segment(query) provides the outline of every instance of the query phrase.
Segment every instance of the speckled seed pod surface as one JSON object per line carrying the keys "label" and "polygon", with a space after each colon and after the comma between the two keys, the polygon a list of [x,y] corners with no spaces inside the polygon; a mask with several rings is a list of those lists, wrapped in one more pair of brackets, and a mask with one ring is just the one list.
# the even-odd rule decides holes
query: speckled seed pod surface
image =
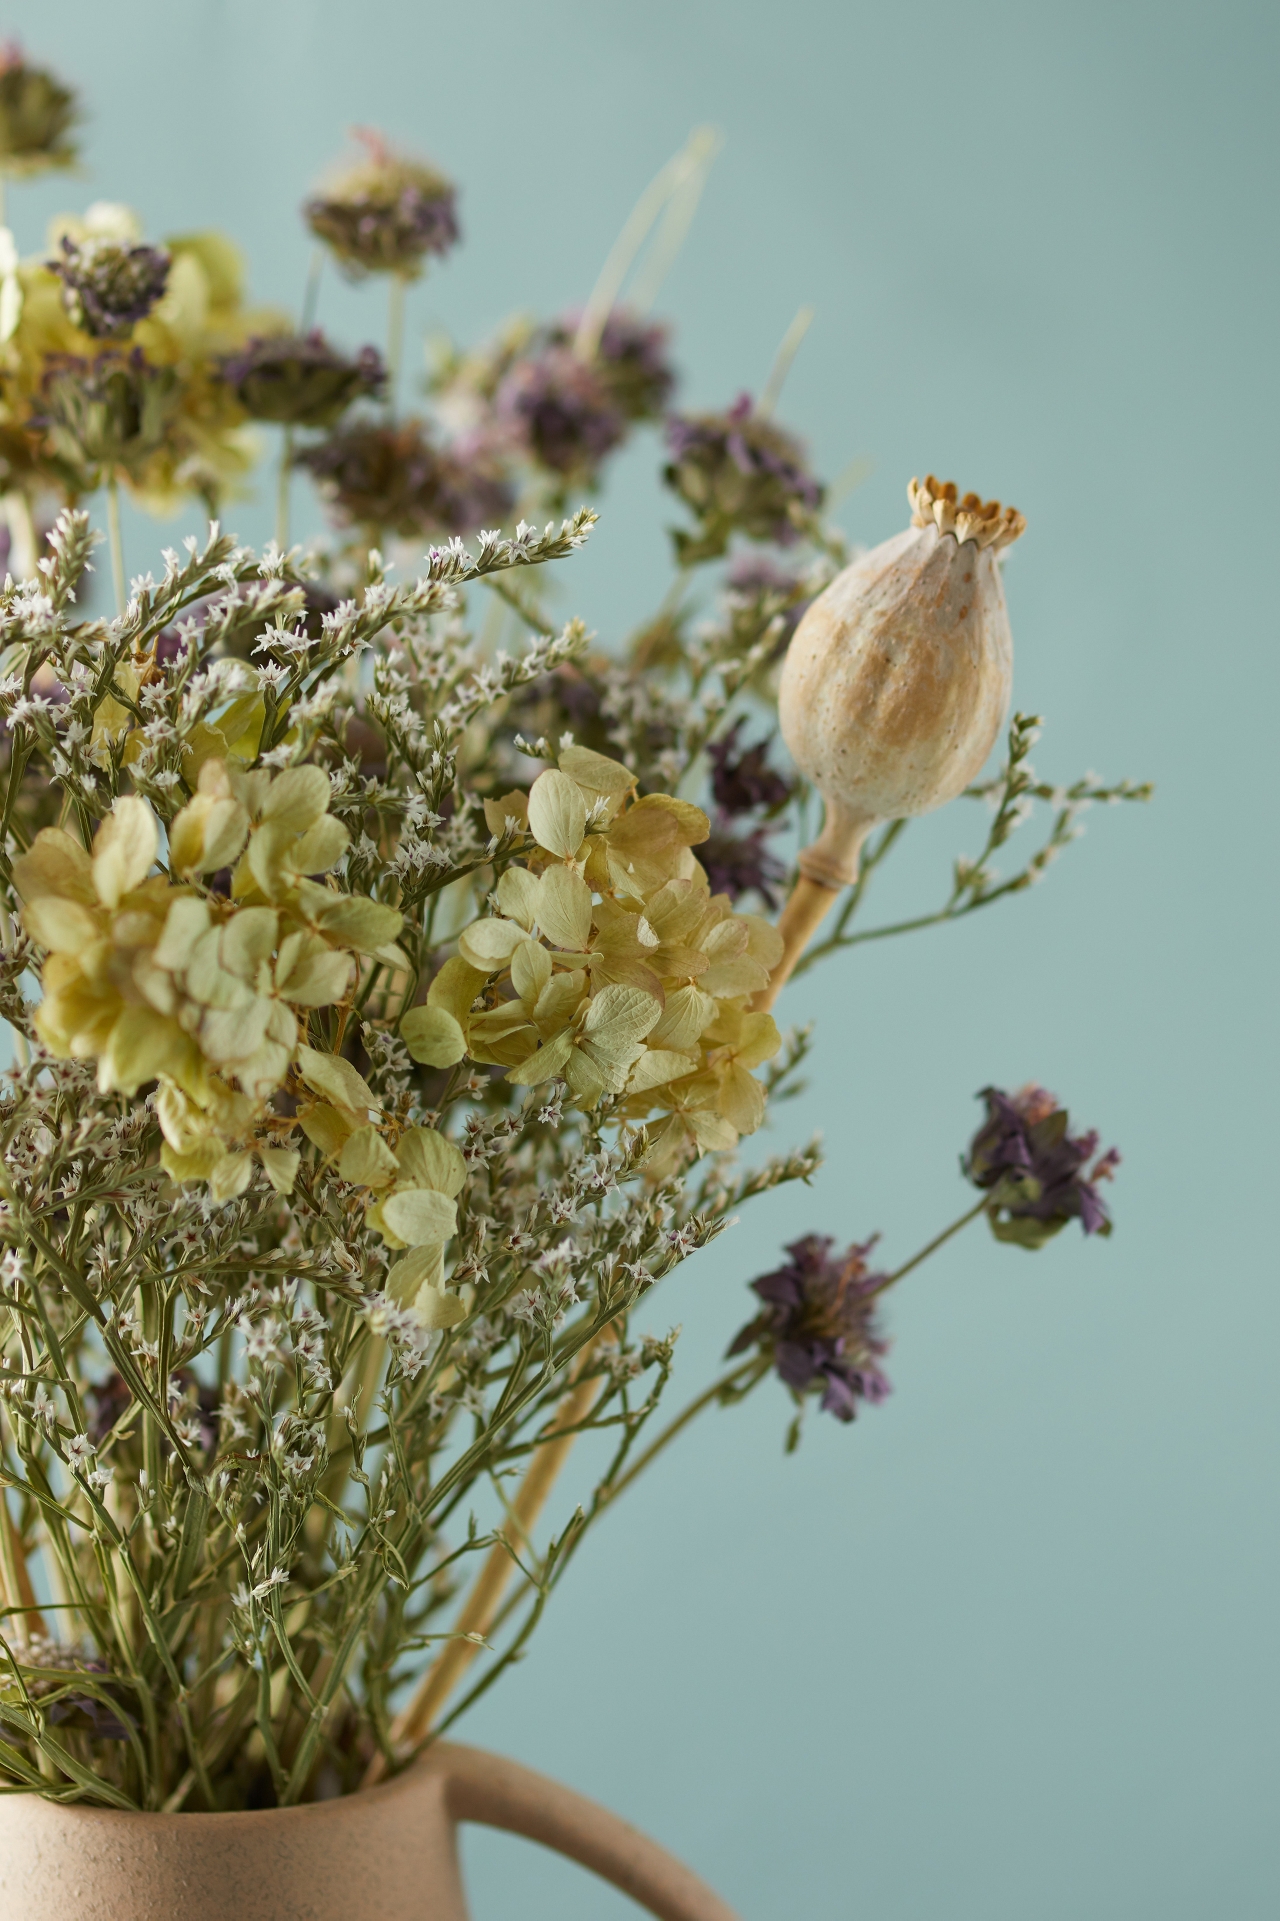
{"label": "speckled seed pod surface", "polygon": [[796,764],[825,797],[823,833],[800,857],[801,872],[829,889],[856,880],[860,844],[874,824],[930,811],[954,798],[979,774],[1010,705],[1012,643],[997,554],[1021,534],[1026,521],[1015,511],[930,477],[910,484],[913,525],[856,560],[815,600],[792,639],[780,681],[779,706],[782,734]]}

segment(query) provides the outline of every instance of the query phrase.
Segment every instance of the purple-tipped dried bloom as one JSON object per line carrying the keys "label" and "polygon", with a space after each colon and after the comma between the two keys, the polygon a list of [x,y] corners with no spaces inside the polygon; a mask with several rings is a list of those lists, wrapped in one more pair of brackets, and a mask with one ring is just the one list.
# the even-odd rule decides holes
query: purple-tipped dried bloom
{"label": "purple-tipped dried bloom", "polygon": [[341,520],[409,538],[441,533],[471,533],[482,525],[498,525],[510,512],[514,496],[494,455],[479,444],[468,450],[436,448],[422,420],[408,419],[393,424],[362,419],[340,429],[299,457],[299,463],[310,470]]}
{"label": "purple-tipped dried bloom", "polygon": [[878,1364],[889,1348],[875,1326],[874,1297],[885,1276],[867,1271],[866,1258],[875,1244],[875,1238],[833,1258],[831,1236],[808,1235],[788,1246],[789,1262],[750,1284],[765,1304],[764,1311],[740,1331],[727,1352],[732,1356],[754,1346],[769,1354],[777,1374],[798,1395],[821,1391],[821,1407],[847,1423],[855,1418],[859,1399],[876,1405],[888,1396],[892,1386]]}
{"label": "purple-tipped dried bloom", "polygon": [[740,717],[723,737],[707,748],[712,768],[712,792],[718,807],[727,815],[737,815],[757,810],[773,814],[787,803],[793,791],[793,784],[768,764],[768,739],[738,752],[738,738],[746,722]]}
{"label": "purple-tipped dried bloom", "polygon": [[[669,328],[622,309],[614,308],[606,320],[593,362],[618,409],[628,421],[637,422],[660,418],[675,386],[675,375],[668,356]],[[547,344],[568,347],[574,342],[582,314],[572,310],[546,330]]]}
{"label": "purple-tipped dried bloom", "polygon": [[667,484],[686,502],[702,524],[701,536],[675,535],[678,554],[683,561],[710,559],[723,554],[734,531],[754,540],[791,544],[823,499],[823,487],[809,472],[803,444],[768,418],[754,415],[750,395],[743,394],[726,413],[673,417],[667,425],[672,459],[663,472]]}
{"label": "purple-tipped dried bloom", "polygon": [[47,168],[68,166],[74,162],[77,153],[69,135],[79,113],[75,94],[47,70],[28,64],[18,42],[10,40],[0,47],[0,171],[17,176],[34,174]]}
{"label": "purple-tipped dried bloom", "polygon": [[91,359],[65,354],[46,355],[41,384],[41,409],[32,422],[45,430],[53,453],[82,475],[86,484],[102,466],[119,466],[131,471],[163,443],[181,396],[179,370],[151,363],[137,347],[128,353],[112,348]]}
{"label": "purple-tipped dried bloom", "polygon": [[536,464],[563,478],[591,479],[600,461],[625,438],[626,419],[596,366],[581,359],[567,347],[553,346],[516,360],[503,379],[496,396],[496,414],[503,425]]}
{"label": "purple-tipped dried bloom", "polygon": [[716,816],[709,837],[697,847],[697,857],[706,873],[712,894],[726,894],[734,904],[747,893],[757,892],[771,912],[778,907],[778,889],[786,879],[786,868],[771,852],[767,844],[769,828],[761,826],[736,834],[723,816]]}
{"label": "purple-tipped dried bloom", "polygon": [[1096,1184],[1111,1177],[1121,1158],[1112,1148],[1086,1171],[1099,1146],[1096,1130],[1074,1138],[1068,1134],[1069,1116],[1053,1095],[1033,1083],[1011,1095],[990,1086],[982,1091],[988,1118],[975,1135],[962,1165],[967,1178],[992,1196],[988,1216],[995,1237],[1031,1248],[1040,1247],[1072,1219],[1078,1217],[1085,1233],[1110,1234],[1112,1224]]}
{"label": "purple-tipped dried bloom", "polygon": [[253,338],[235,354],[225,357],[219,366],[222,379],[232,388],[245,411],[254,419],[303,428],[330,427],[356,399],[380,394],[387,374],[377,349],[366,345],[353,360],[332,348],[318,329],[303,336],[283,335]]}
{"label": "purple-tipped dried bloom", "polygon": [[72,323],[94,338],[115,339],[126,337],[150,312],[166,291],[171,262],[169,254],[161,249],[93,237],[79,243],[64,235],[61,243],[63,259],[50,261],[51,270],[63,281],[63,305]]}
{"label": "purple-tipped dried bloom", "polygon": [[395,153],[375,131],[356,129],[369,157],[337,175],[327,189],[307,201],[302,212],[311,231],[333,251],[345,273],[356,280],[372,272],[394,272],[411,279],[421,273],[428,255],[444,256],[459,239],[455,188],[449,180],[426,165]]}
{"label": "purple-tipped dried bloom", "polygon": [[814,595],[804,592],[802,578],[778,567],[765,555],[747,552],[737,555],[729,566],[725,583],[726,599],[732,616],[750,616],[762,626],[775,617],[779,620],[779,632],[769,659],[780,659]]}

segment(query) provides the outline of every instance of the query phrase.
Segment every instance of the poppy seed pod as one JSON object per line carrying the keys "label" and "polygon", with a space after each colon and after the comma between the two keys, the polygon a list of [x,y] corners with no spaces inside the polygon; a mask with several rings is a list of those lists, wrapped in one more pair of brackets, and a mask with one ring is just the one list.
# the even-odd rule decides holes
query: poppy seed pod
{"label": "poppy seed pod", "polygon": [[930,477],[909,485],[912,526],[856,560],[813,602],[790,643],[779,686],[780,729],[796,765],[822,794],[826,811],[821,835],[798,856],[802,878],[783,918],[786,951],[768,991],[776,994],[838,890],[856,880],[862,842],[876,824],[929,812],[958,796],[982,768],[1004,720],[1011,692],[1012,644],[997,554],[1025,530],[1022,514]]}

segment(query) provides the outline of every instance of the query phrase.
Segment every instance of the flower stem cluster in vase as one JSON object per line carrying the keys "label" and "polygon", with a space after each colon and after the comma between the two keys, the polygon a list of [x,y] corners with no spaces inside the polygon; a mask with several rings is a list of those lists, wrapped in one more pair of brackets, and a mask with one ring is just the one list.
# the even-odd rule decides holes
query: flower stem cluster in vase
{"label": "flower stem cluster in vase", "polygon": [[[792,1446],[808,1409],[847,1423],[889,1393],[882,1296],[968,1224],[984,1220],[1015,1262],[1069,1225],[1109,1232],[1102,1185],[1117,1165],[1043,1088],[986,1089],[953,1223],[922,1222],[919,1252],[882,1260],[866,1220],[805,1233],[724,1304],[724,1371],[688,1384],[649,1301],[758,1194],[816,1172],[816,1145],[753,1156],[754,1138],[796,1085],[811,1035],[780,1020],[783,981],[864,942],[960,919],[1029,887],[1075,834],[1081,810],[1145,788],[1044,782],[1030,767],[1035,718],[1008,712],[1012,658],[1000,567],[1022,517],[932,478],[911,485],[912,526],[851,559],[801,440],[748,395],[696,416],[679,411],[669,328],[652,319],[653,259],[687,218],[705,141],[644,202],[652,238],[626,297],[615,256],[608,291],[545,321],[522,315],[475,349],[437,343],[428,379],[413,379],[407,294],[460,243],[454,185],[369,132],[303,209],[317,255],[296,316],[250,308],[235,247],[219,233],[151,240],[131,210],[102,202],[61,218],[33,252],[0,234],[0,468],[10,555],[0,605],[0,1009],[14,1036],[0,1107],[0,1777],[8,1788],[121,1810],[196,1813],[311,1804],[404,1771],[520,1658],[572,1560],[634,1478],[702,1417],[774,1393]],[[682,519],[651,618],[595,644],[580,621],[551,622],[617,450],[646,432]],[[892,925],[867,920],[876,876],[916,815],[958,798],[988,821],[942,900]],[[12,180],[71,157],[72,95],[11,48],[0,71],[0,167]],[[120,491],[155,514],[202,502],[213,524],[130,581],[121,542]],[[320,326],[326,270],[385,293],[384,345],[335,346]],[[258,554],[221,530],[262,454],[273,461],[278,540]],[[322,542],[290,546],[292,497],[309,476],[333,523]],[[575,1443],[592,1466],[582,1505],[556,1504],[556,1470]],[[97,604],[96,521],[105,521],[115,599]],[[1045,831],[1012,869],[996,862],[1034,814]],[[1003,729],[1004,765],[982,771]]]}

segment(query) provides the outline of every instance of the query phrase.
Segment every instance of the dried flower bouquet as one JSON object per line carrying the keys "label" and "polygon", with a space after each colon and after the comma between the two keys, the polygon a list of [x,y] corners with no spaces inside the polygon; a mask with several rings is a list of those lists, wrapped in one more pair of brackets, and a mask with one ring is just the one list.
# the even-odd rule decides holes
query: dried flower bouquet
{"label": "dried flower bouquet", "polygon": [[[1098,1183],[1115,1165],[1042,1089],[985,1092],[987,1115],[965,1159],[972,1204],[895,1271],[811,1233],[754,1284],[758,1312],[726,1311],[727,1370],[664,1418],[675,1341],[637,1331],[636,1307],[761,1191],[813,1174],[816,1146],[743,1165],[737,1149],[795,1085],[809,1037],[774,1025],[786,851],[814,790],[758,737],[796,623],[849,562],[801,443],[773,418],[778,386],[710,417],[673,415],[668,336],[622,288],[617,256],[587,307],[542,325],[522,318],[474,353],[442,348],[416,414],[398,409],[406,286],[460,234],[451,183],[369,135],[361,158],[317,190],[304,217],[345,273],[389,286],[387,351],[340,352],[316,329],[317,266],[300,323],[244,308],[235,250],[216,234],[148,244],[127,209],[96,205],[27,260],[0,235],[0,455],[11,560],[0,603],[3,817],[0,823],[0,1005],[16,1048],[1,1100],[0,1774],[7,1789],[147,1810],[277,1806],[351,1790],[408,1760],[518,1658],[583,1538],[636,1475],[698,1415],[780,1379],[799,1419],[815,1403],[844,1422],[888,1392],[878,1297],[971,1219],[1030,1249],[1071,1221],[1108,1231]],[[585,542],[596,514],[576,506],[639,422],[665,420],[668,484],[685,509],[672,583],[652,621],[605,654],[575,620],[552,632],[542,574]],[[1015,716],[1003,771],[966,789],[993,810],[981,855],[958,863],[946,901],[897,926],[862,924],[869,885],[926,799],[869,828],[828,932],[785,966],[965,915],[1029,886],[1073,835],[1082,808],[1146,790],[1039,781],[1028,760],[1036,723]],[[118,489],[160,512],[194,495],[220,514],[254,459],[253,422],[279,428],[279,541],[257,556],[217,527],[126,587]],[[0,168],[13,177],[71,158],[72,95],[11,48],[0,70]],[[687,220],[709,144],[699,136],[645,197],[659,261]],[[928,538],[977,554],[988,508],[927,482]],[[593,1436],[590,1498],[537,1532],[558,1467],[579,1433]],[[321,548],[288,545],[296,472],[311,473],[337,524]],[[105,500],[117,610],[84,611],[96,535],[82,499]],[[1038,805],[1051,816],[1043,843],[1012,874],[993,857]],[[422,572],[396,586],[385,558],[398,542]]]}

